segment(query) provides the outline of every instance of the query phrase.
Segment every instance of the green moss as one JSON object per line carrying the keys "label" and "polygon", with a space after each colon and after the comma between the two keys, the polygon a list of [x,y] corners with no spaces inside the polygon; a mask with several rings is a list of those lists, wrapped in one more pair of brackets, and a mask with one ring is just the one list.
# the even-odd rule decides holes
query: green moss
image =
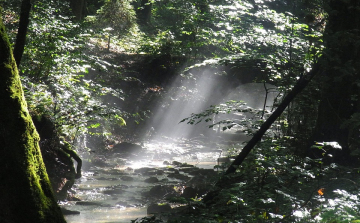
{"label": "green moss", "polygon": [[42,158],[39,146],[39,136],[34,126],[28,111],[16,65],[5,30],[3,23],[0,18],[0,115],[0,141],[2,156],[0,156],[0,162],[3,166],[0,169],[0,222],[36,222],[40,223],[57,222],[65,222],[65,221],[54,197]]}

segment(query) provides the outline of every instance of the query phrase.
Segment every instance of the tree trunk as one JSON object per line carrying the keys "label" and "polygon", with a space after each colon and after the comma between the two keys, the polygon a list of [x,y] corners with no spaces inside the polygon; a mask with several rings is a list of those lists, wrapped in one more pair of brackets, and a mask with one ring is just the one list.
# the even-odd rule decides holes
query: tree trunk
{"label": "tree trunk", "polygon": [[1,165],[0,172],[0,222],[8,223],[21,222],[34,222],[39,223],[60,222],[66,222],[54,197],[42,158],[39,146],[39,137],[28,111],[21,84],[17,68],[4,27],[2,20],[0,18],[0,121],[0,144],[1,152],[0,161]]}
{"label": "tree trunk", "polygon": [[321,100],[319,104],[317,122],[311,144],[315,141],[337,141],[342,147],[345,156],[349,154],[349,129],[343,125],[345,121],[348,121],[354,113],[359,112],[358,106],[360,98],[359,89],[360,77],[359,73],[360,69],[360,45],[358,44],[360,39],[360,1],[353,0],[349,1],[330,0],[329,3],[329,18],[324,37],[326,48],[324,55],[325,62],[323,68],[325,71],[322,78],[323,82],[321,92]]}
{"label": "tree trunk", "polygon": [[14,56],[17,66],[18,67],[19,67],[24,50],[26,40],[26,36],[29,22],[29,19],[31,7],[31,1],[29,0],[23,0],[22,2],[20,15],[20,19],[19,26],[14,49]]}
{"label": "tree trunk", "polygon": [[[269,118],[262,124],[260,128],[250,140],[242,150],[224,174],[230,174],[235,172],[238,166],[242,164],[242,163],[246,157],[254,147],[261,139],[265,133],[276,120],[283,112],[290,103],[308,84],[315,75],[319,73],[319,66],[317,63],[312,70],[306,75],[301,79],[298,82],[290,92],[286,96],[277,108]],[[218,184],[221,182],[219,180]]]}
{"label": "tree trunk", "polygon": [[74,15],[79,22],[81,20],[85,17],[86,13],[86,0],[70,0],[70,6]]}
{"label": "tree trunk", "polygon": [[138,20],[139,24],[144,26],[149,25],[150,25],[151,17],[152,4],[150,0],[141,0],[140,3],[140,7],[136,10],[137,12]]}

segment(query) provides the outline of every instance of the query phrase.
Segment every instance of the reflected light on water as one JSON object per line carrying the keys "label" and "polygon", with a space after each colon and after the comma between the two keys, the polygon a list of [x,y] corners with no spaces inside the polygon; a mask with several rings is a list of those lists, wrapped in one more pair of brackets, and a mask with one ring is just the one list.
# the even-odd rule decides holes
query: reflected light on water
{"label": "reflected light on water", "polygon": [[119,223],[127,223],[137,218],[141,218],[145,216],[146,216],[146,208],[95,208],[97,209],[87,210],[82,210],[80,215],[71,215],[65,216],[65,218],[67,222],[76,223],[90,223],[94,222],[99,223],[110,223],[114,222]]}

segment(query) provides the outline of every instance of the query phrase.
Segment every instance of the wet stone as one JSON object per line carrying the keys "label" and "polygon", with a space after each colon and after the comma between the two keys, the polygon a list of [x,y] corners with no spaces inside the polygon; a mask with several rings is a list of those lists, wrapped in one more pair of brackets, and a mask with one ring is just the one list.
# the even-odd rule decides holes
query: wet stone
{"label": "wet stone", "polygon": [[161,205],[159,204],[150,204],[147,209],[147,214],[152,214],[163,213],[170,212],[172,209],[170,205],[168,204]]}
{"label": "wet stone", "polygon": [[156,170],[156,174],[159,175],[160,175],[164,174],[164,170]]}
{"label": "wet stone", "polygon": [[66,199],[69,201],[81,201],[80,198],[73,196],[71,196]]}
{"label": "wet stone", "polygon": [[167,177],[170,178],[174,178],[179,180],[186,181],[190,180],[191,178],[182,174],[176,173],[170,173],[172,174],[168,174]]}
{"label": "wet stone", "polygon": [[122,176],[120,179],[124,181],[132,181],[135,179],[133,177],[129,176]]}
{"label": "wet stone", "polygon": [[61,211],[63,215],[77,215],[81,213],[78,211],[73,211],[62,208],[61,207]]}
{"label": "wet stone", "polygon": [[162,197],[169,193],[172,193],[174,191],[172,187],[172,186],[157,185],[153,187],[152,187],[148,193],[149,196],[158,197]]}
{"label": "wet stone", "polygon": [[175,171],[177,169],[173,168],[169,168],[166,170],[171,171]]}
{"label": "wet stone", "polygon": [[136,169],[135,168],[134,173],[141,174],[142,174],[155,170],[154,168],[144,167],[142,168]]}
{"label": "wet stone", "polygon": [[117,206],[127,207],[128,205],[128,203],[124,201],[119,201],[121,202],[117,202],[116,205]]}
{"label": "wet stone", "polygon": [[183,168],[186,167],[190,167],[195,168],[197,167],[193,167],[195,166],[190,164],[184,163],[179,166]]}
{"label": "wet stone", "polygon": [[143,167],[145,168],[141,168],[134,171],[134,172],[138,174],[142,174],[144,176],[162,175],[164,172],[163,170],[155,169],[157,168],[153,168]]}
{"label": "wet stone", "polygon": [[194,198],[196,197],[198,193],[197,190],[191,187],[186,187],[184,190],[182,195],[181,196],[185,198]]}
{"label": "wet stone", "polygon": [[150,176],[157,175],[157,171],[155,170],[153,171],[146,172],[141,175],[145,176]]}
{"label": "wet stone", "polygon": [[165,161],[164,160],[163,165],[171,165],[169,161]]}
{"label": "wet stone", "polygon": [[151,177],[146,179],[145,178],[144,182],[149,183],[155,183],[159,182],[158,178],[154,177]]}
{"label": "wet stone", "polygon": [[182,164],[182,163],[177,161],[173,161],[172,164],[173,165],[177,166],[181,166]]}
{"label": "wet stone", "polygon": [[183,167],[179,170],[186,173],[191,173],[199,169],[200,168],[194,167]]}

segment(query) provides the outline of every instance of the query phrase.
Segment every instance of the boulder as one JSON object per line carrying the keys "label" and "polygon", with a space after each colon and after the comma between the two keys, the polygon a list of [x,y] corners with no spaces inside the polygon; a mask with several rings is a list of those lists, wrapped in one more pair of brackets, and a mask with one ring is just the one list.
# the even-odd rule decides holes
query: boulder
{"label": "boulder", "polygon": [[151,177],[146,179],[145,178],[144,182],[149,183],[155,183],[159,182],[158,178],[154,177]]}
{"label": "boulder", "polygon": [[154,214],[170,212],[172,209],[170,205],[168,204],[150,204],[147,209],[147,213],[148,215],[150,214]]}

